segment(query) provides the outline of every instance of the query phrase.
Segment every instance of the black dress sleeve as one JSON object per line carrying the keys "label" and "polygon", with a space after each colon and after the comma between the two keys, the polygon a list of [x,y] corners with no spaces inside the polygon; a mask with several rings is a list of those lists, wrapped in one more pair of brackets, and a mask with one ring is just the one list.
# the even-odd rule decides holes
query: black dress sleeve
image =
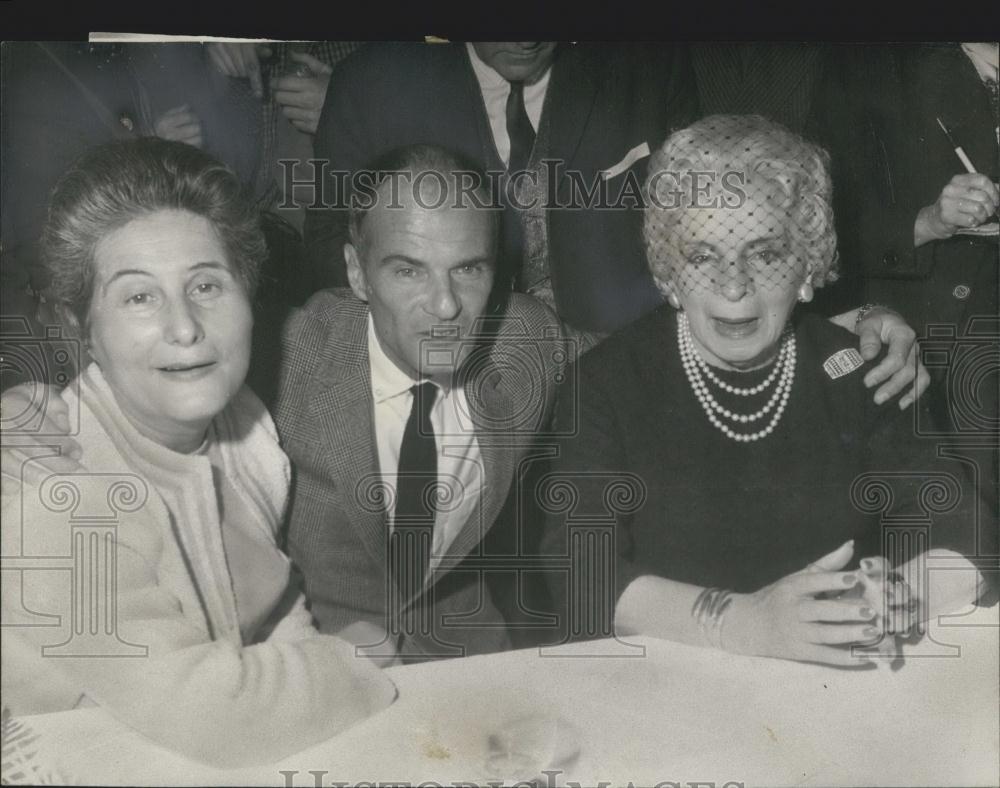
{"label": "black dress sleeve", "polygon": [[546,513],[543,553],[564,569],[545,573],[563,639],[584,639],[610,636],[613,632],[613,611],[622,592],[635,578],[648,572],[634,556],[630,516],[641,507],[645,497],[644,485],[637,475],[628,471],[627,458],[613,396],[605,382],[617,378],[616,385],[622,385],[622,376],[629,376],[623,365],[607,364],[609,354],[599,348],[579,361],[577,375],[572,369],[558,393],[555,418],[556,435],[561,435],[558,457],[553,461],[551,473],[542,480],[536,495]]}

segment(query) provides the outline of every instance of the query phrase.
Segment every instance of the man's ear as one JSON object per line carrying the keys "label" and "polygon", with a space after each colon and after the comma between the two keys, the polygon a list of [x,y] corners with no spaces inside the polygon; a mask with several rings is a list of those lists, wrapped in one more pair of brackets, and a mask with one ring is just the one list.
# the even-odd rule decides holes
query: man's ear
{"label": "man's ear", "polygon": [[356,297],[363,301],[368,302],[368,283],[358,251],[353,244],[347,242],[344,246],[344,254],[347,265],[347,273],[350,286]]}

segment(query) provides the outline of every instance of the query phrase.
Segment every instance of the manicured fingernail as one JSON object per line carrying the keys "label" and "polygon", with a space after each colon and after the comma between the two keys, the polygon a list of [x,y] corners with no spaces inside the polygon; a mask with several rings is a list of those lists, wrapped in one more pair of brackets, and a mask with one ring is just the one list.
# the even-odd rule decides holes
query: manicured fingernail
{"label": "manicured fingernail", "polygon": [[844,585],[850,587],[856,585],[858,581],[857,575],[853,574],[846,574],[842,576],[842,581]]}
{"label": "manicured fingernail", "polygon": [[875,396],[874,400],[876,404],[880,405],[884,403],[888,399],[888,395],[882,392],[878,392]]}
{"label": "manicured fingernail", "polygon": [[860,565],[862,569],[866,572],[870,572],[874,567],[874,562],[870,558],[865,558],[860,561]]}
{"label": "manicured fingernail", "polygon": [[874,637],[880,635],[880,630],[876,627],[872,626],[868,626],[863,630],[863,634],[867,637]]}
{"label": "manicured fingernail", "polygon": [[859,614],[862,619],[869,619],[874,618],[875,614],[874,610],[869,607],[864,607],[860,609]]}

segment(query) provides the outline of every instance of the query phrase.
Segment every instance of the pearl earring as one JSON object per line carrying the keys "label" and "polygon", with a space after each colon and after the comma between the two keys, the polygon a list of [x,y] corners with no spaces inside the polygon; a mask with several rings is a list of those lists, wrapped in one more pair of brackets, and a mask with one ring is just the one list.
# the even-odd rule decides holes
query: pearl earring
{"label": "pearl earring", "polygon": [[812,300],[814,293],[814,289],[811,283],[811,276],[809,276],[800,287],[798,291],[798,301],[804,303],[810,302]]}

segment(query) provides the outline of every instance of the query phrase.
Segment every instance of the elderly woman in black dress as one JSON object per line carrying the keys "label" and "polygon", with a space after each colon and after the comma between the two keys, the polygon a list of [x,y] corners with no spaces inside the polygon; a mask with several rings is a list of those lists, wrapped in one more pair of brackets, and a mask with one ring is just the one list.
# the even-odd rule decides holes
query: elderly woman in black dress
{"label": "elderly woman in black dress", "polygon": [[[618,475],[638,486],[637,503],[615,519],[612,591],[615,630],[720,647],[736,652],[845,665],[858,663],[848,645],[879,642],[886,618],[906,627],[914,614],[924,616],[975,601],[980,591],[981,575],[958,551],[973,551],[957,524],[970,527],[976,497],[963,488],[960,466],[942,464],[914,437],[912,414],[893,403],[874,404],[859,379],[873,366],[861,358],[853,334],[813,315],[797,315],[794,308],[835,277],[836,247],[826,153],[760,116],[712,116],[672,135],[650,161],[644,231],[650,268],[670,303],[614,335],[582,358],[561,395],[558,432],[565,435],[552,479],[570,480],[577,497],[571,518],[562,513],[549,518],[547,552],[566,554],[574,521],[608,513],[607,480]],[[890,514],[921,513],[920,485],[944,478],[951,511],[936,515],[930,528],[930,552],[894,568],[886,558],[873,488],[885,492]],[[931,555],[954,557],[953,572],[917,572]],[[867,471],[904,472],[881,482],[860,475]],[[552,588],[557,601],[565,598],[564,584]],[[580,612],[563,607],[572,621]]]}

